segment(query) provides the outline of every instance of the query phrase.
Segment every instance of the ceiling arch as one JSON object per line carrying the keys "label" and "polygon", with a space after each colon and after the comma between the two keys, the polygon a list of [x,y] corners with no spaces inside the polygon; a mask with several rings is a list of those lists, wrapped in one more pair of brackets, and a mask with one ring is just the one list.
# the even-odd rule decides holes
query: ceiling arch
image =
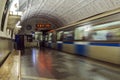
{"label": "ceiling arch", "polygon": [[52,24],[57,28],[63,26],[65,21],[64,19],[60,19],[55,17],[52,15],[44,13],[42,13],[38,15],[30,16],[30,17],[23,20],[20,21],[22,21],[21,24],[25,26],[28,24],[30,24],[35,22],[39,23],[43,21],[42,20]]}
{"label": "ceiling arch", "polygon": [[[91,16],[105,12],[111,10],[115,9],[120,8],[120,0],[20,0],[20,10],[25,10],[25,11],[21,19],[23,25],[23,23],[25,24],[29,24],[30,22],[29,20],[33,18],[36,18],[37,20],[38,17],[43,19],[43,18],[47,20],[56,25],[58,26],[56,27],[61,27],[75,22],[86,18]],[[23,7],[24,4],[28,4],[27,5]]]}

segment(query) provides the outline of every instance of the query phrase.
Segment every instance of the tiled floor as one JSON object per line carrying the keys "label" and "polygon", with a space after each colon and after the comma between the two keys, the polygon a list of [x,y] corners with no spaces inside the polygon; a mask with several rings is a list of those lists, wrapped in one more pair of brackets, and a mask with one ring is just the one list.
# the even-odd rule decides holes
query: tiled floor
{"label": "tiled floor", "polygon": [[33,48],[29,49],[24,49],[26,50],[22,53],[21,62],[21,74],[22,80],[120,80],[120,71],[119,67],[115,72],[114,69],[115,68],[108,68],[103,65],[97,63],[93,61],[90,61],[86,59],[79,57],[81,56],[76,56],[68,54],[54,50],[46,49],[38,49]]}

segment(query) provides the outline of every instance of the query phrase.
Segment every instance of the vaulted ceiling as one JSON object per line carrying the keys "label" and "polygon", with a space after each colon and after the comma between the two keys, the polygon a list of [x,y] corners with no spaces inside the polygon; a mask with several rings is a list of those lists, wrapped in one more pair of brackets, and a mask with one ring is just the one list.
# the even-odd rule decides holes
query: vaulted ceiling
{"label": "vaulted ceiling", "polygon": [[51,23],[56,27],[61,27],[75,22],[89,17],[94,15],[98,14],[111,10],[115,9],[120,8],[120,0],[20,0],[20,10],[23,11],[24,11],[24,13],[21,19],[21,24],[25,26],[29,24],[33,25],[34,23],[34,25],[40,22],[42,22],[42,20],[45,22]]}

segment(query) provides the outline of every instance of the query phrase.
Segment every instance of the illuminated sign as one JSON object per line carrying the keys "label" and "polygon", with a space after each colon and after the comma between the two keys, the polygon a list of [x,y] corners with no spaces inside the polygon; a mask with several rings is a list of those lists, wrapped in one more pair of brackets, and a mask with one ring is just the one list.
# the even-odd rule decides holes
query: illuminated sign
{"label": "illuminated sign", "polygon": [[36,26],[37,30],[39,28],[50,28],[51,26],[51,24],[37,24]]}

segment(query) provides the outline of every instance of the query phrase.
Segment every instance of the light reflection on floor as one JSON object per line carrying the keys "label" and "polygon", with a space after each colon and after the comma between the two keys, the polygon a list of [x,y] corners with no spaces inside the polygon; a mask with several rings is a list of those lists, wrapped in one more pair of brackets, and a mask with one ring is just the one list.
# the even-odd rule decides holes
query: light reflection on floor
{"label": "light reflection on floor", "polygon": [[[62,80],[120,80],[120,71],[118,71],[118,73],[112,71],[107,69],[100,66],[98,66],[94,63],[88,61],[84,59],[82,59],[78,56],[79,57],[72,55],[63,53],[55,50],[45,49],[38,49],[32,48],[34,49],[26,49],[22,56],[22,78],[23,76],[22,80],[42,80],[42,79],[44,80]],[[41,79],[39,78],[43,78]]]}
{"label": "light reflection on floor", "polygon": [[[38,69],[42,76],[45,77],[47,75],[48,76],[48,74],[52,72],[52,58],[51,58],[51,55],[46,53],[45,51],[41,51],[39,53],[37,61],[38,60]],[[48,73],[48,72],[50,72]],[[50,76],[50,75],[49,75]]]}

